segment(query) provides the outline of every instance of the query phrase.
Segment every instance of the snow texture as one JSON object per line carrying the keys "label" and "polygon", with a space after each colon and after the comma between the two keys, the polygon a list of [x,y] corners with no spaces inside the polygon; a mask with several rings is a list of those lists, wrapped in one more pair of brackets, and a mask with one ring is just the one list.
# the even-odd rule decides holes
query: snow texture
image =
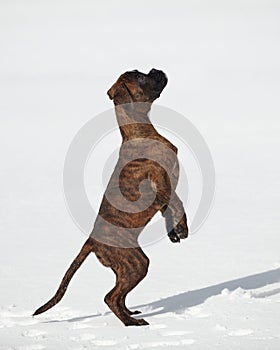
{"label": "snow texture", "polygon": [[[280,199],[279,162],[280,14],[279,2],[270,0],[194,1],[151,2],[70,0],[30,1],[2,0],[0,4],[0,100],[1,218],[0,272],[1,288],[0,313],[0,350],[115,349],[233,349],[276,350],[280,348],[280,256],[279,213]],[[215,203],[208,219],[198,233],[179,245],[172,244],[167,238],[144,248],[151,261],[148,275],[128,298],[128,307],[141,310],[150,325],[145,327],[125,327],[108,309],[102,299],[115,283],[113,273],[101,265],[94,256],[90,256],[73,279],[63,300],[47,313],[31,318],[32,312],[53,295],[64,273],[86,238],[73,223],[65,206],[62,182],[63,163],[69,144],[80,127],[93,116],[113,106],[105,93],[120,74],[127,70],[136,68],[145,72],[154,67],[166,71],[169,83],[157,103],[185,115],[201,132],[209,146],[215,163],[217,179]],[[117,132],[89,160],[85,173],[85,182],[90,201],[98,208],[103,191],[102,172],[104,160],[121,141]],[[190,199],[186,206],[191,221],[201,185],[194,160],[185,145],[167,132],[167,136],[178,146],[180,159],[187,172],[190,188]],[[143,235],[153,235],[148,226]]]}

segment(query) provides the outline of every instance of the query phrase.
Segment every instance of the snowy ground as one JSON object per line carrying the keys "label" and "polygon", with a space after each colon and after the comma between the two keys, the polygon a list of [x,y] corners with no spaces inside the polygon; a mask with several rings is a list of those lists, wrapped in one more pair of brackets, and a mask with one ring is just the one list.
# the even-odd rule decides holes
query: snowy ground
{"label": "snowy ground", "polygon": [[[0,274],[1,286],[0,313],[0,349],[32,350],[41,349],[154,349],[161,348],[188,349],[262,349],[275,350],[280,348],[280,246],[279,223],[280,187],[279,145],[280,9],[277,1],[173,1],[169,4],[143,0],[138,8],[134,3],[105,1],[99,4],[88,0],[76,1],[4,1],[0,3],[0,99],[1,218]],[[169,83],[158,103],[186,115],[202,133],[210,148],[215,162],[217,181],[215,203],[210,216],[199,232],[180,245],[172,245],[167,238],[144,248],[151,261],[149,274],[128,298],[128,306],[141,309],[150,326],[125,328],[108,310],[102,299],[114,284],[113,273],[101,265],[94,256],[90,256],[75,276],[62,302],[50,311],[35,318],[31,317],[32,312],[54,293],[64,272],[86,238],[72,222],[65,206],[62,185],[63,162],[70,142],[80,127],[94,115],[111,107],[106,91],[122,71],[135,68],[146,71],[153,67],[164,69],[169,77]],[[88,167],[85,175],[91,201],[102,196],[102,185],[90,184],[90,178],[101,177],[102,154],[95,154],[97,165]],[[194,210],[190,200],[187,209],[191,220]],[[187,173],[195,187],[195,171]],[[179,156],[188,165],[181,147]],[[148,227],[143,235],[153,235]]]}

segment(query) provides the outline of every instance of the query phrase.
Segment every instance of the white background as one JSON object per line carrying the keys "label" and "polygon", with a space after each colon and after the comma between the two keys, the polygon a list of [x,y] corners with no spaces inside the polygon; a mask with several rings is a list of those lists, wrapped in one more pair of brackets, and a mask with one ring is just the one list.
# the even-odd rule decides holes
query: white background
{"label": "white background", "polygon": [[[0,261],[1,296],[0,305],[0,349],[90,349],[103,347],[109,349],[143,349],[173,347],[177,349],[279,349],[280,275],[279,199],[280,195],[279,164],[280,6],[278,1],[140,1],[32,1],[0,0],[0,141],[1,177],[0,228],[1,232]],[[113,274],[98,263],[94,256],[90,256],[73,280],[63,301],[47,313],[32,320],[30,314],[54,293],[64,273],[86,238],[72,222],[65,206],[62,183],[63,161],[69,145],[80,127],[94,115],[113,106],[105,93],[122,72],[136,68],[147,73],[152,67],[164,70],[168,76],[169,83],[157,103],[171,108],[188,117],[200,131],[208,144],[215,162],[217,180],[215,204],[207,221],[198,233],[179,245],[172,245],[167,238],[144,250],[151,260],[150,273],[128,298],[129,306],[140,306],[150,327],[125,328],[108,310],[102,299],[114,284]],[[102,176],[102,149],[93,166],[89,166],[85,180],[90,188],[90,176]],[[97,193],[89,192],[92,200],[102,197],[103,186],[96,186]],[[183,149],[179,149],[180,160],[185,161]],[[189,172],[190,180],[196,172]]]}

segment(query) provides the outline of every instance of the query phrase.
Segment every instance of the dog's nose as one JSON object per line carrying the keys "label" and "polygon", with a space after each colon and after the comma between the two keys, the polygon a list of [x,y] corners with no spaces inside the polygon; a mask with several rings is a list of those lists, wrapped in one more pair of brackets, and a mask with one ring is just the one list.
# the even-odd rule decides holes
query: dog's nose
{"label": "dog's nose", "polygon": [[153,70],[152,68],[148,75],[155,79],[157,81],[161,81],[164,77],[166,80],[166,78],[165,74],[161,71],[153,68]]}
{"label": "dog's nose", "polygon": [[153,68],[152,70],[151,68],[151,72],[150,70],[149,74],[153,74],[159,71]]}
{"label": "dog's nose", "polygon": [[162,72],[158,70],[153,68],[153,70],[152,68],[148,75],[151,75],[156,77],[157,76],[161,73],[162,73]]}

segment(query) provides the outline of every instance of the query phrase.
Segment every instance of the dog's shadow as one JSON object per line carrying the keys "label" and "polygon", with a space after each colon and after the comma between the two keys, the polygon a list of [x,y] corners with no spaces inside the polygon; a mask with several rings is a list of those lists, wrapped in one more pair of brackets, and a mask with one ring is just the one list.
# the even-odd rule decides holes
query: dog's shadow
{"label": "dog's shadow", "polygon": [[[229,291],[233,291],[239,288],[246,290],[256,289],[275,283],[280,282],[280,268],[257,274],[229,281],[203,288],[183,293],[155,301],[148,304],[139,305],[135,308],[143,308],[149,310],[145,315],[150,316],[171,312],[176,313],[180,313],[188,308],[202,304],[210,297],[220,294],[224,289],[228,289]],[[275,294],[280,293],[280,288],[276,288],[265,292],[252,292],[251,297],[256,298],[264,298]]]}
{"label": "dog's shadow", "polygon": [[[131,309],[143,309],[143,316],[152,316],[170,312],[177,313],[182,313],[185,309],[202,304],[209,298],[219,294],[225,289],[232,291],[238,288],[241,288],[245,290],[251,290],[267,286],[275,283],[280,282],[280,268],[276,269],[229,281],[203,288],[160,299],[156,301],[147,304],[137,305]],[[271,290],[257,293],[258,292],[252,292],[251,296],[254,298],[263,298],[280,293],[280,288],[275,288]],[[56,322],[76,322],[100,316],[102,314],[97,314],[91,315],[62,320],[56,320],[50,321],[47,323]],[[110,314],[110,312],[106,312],[104,315]]]}

